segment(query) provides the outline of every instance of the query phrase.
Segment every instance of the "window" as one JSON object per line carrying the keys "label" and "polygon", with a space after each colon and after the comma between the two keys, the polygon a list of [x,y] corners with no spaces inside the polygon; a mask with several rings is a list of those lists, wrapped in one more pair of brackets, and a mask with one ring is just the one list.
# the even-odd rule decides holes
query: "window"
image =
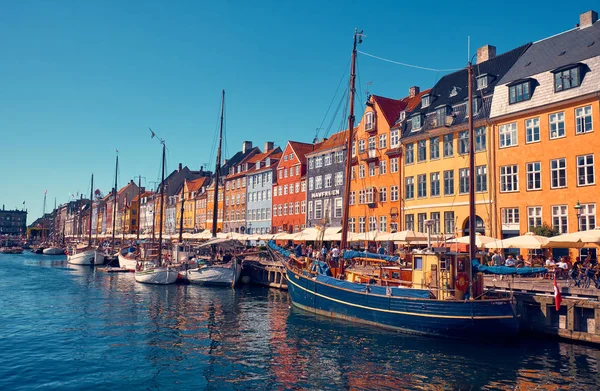
{"label": "window", "polygon": [[383,232],[387,232],[387,216],[380,216],[379,221],[379,230]]}
{"label": "window", "polygon": [[398,201],[399,197],[398,186],[396,185],[390,187],[390,201],[395,202],[393,201]]}
{"label": "window", "polygon": [[364,139],[360,139],[362,140],[359,140],[359,153],[361,153],[365,152],[366,148],[366,141]]}
{"label": "window", "polygon": [[431,197],[435,196],[439,196],[440,194],[440,172],[430,173],[431,184],[430,187],[431,187],[430,192]]}
{"label": "window", "polygon": [[517,208],[502,208],[501,211],[502,224],[504,225],[515,224],[519,224],[520,222],[519,209]]}
{"label": "window", "polygon": [[315,162],[315,168],[321,168],[323,165],[323,157],[321,156],[314,158]]}
{"label": "window", "polygon": [[324,177],[324,187],[327,188],[332,187],[332,174],[326,174]]}
{"label": "window", "polygon": [[481,90],[487,87],[488,85],[488,75],[484,74],[477,77],[477,90]]}
{"label": "window", "polygon": [[287,178],[288,176],[288,168],[284,168],[284,178]]}
{"label": "window", "polygon": [[425,108],[429,106],[431,101],[431,97],[430,95],[426,95],[422,97],[422,108]]}
{"label": "window", "polygon": [[278,194],[280,197],[283,193],[282,192],[282,186],[279,186],[278,189]]}
{"label": "window", "polygon": [[333,158],[332,154],[329,154],[329,153],[324,156],[324,166],[328,166],[332,164],[333,160]]}
{"label": "window", "polygon": [[[311,176],[308,180],[308,188],[309,190],[313,190],[314,186],[313,185],[314,182],[312,177]],[[281,185],[280,188],[281,190]]]}
{"label": "window", "polygon": [[[285,204],[283,204],[283,214],[285,217],[288,213],[288,207],[287,203]],[[321,202],[319,201],[315,201],[315,205],[317,202]]]}
{"label": "window", "polygon": [[306,201],[302,200],[304,201],[301,201],[301,213],[304,214],[306,213]]}
{"label": "window", "polygon": [[560,159],[555,159],[550,161],[551,167],[551,188],[561,188],[566,187],[566,161],[565,157]]}
{"label": "window", "polygon": [[454,213],[455,212],[452,211],[448,212],[444,212],[444,232],[447,234],[453,234],[455,230],[455,222]]}
{"label": "window", "polygon": [[591,230],[597,227],[595,222],[596,216],[595,207],[595,203],[590,204],[582,204],[580,219],[580,225],[579,230],[584,231]]}
{"label": "window", "polygon": [[518,142],[517,137],[517,122],[513,123],[507,124],[499,126],[499,132],[500,148],[508,147],[517,145]]}
{"label": "window", "polygon": [[294,186],[295,186],[295,192],[298,193],[300,192],[300,183],[298,182],[296,182]]}
{"label": "window", "polygon": [[359,178],[364,178],[365,176],[365,166],[366,165],[362,164],[360,165],[359,166]]}
{"label": "window", "polygon": [[536,142],[540,141],[540,132],[539,117],[535,118],[529,119],[525,121],[526,133],[526,143],[529,143]]}
{"label": "window", "polygon": [[541,162],[533,162],[531,163],[527,163],[526,167],[527,171],[527,190],[541,190]]}
{"label": "window", "polygon": [[430,215],[430,219],[434,220],[434,223],[432,227],[432,233],[437,234],[441,233],[440,232],[440,213],[438,212],[431,212]]}
{"label": "window", "polygon": [[572,68],[560,71],[554,73],[554,80],[555,92],[557,92],[577,87],[580,85],[580,70],[579,66],[577,66]]}
{"label": "window", "polygon": [[453,136],[452,134],[448,134],[443,136],[443,141],[444,157],[448,157],[453,156]]}
{"label": "window", "polygon": [[376,174],[376,166],[374,162],[372,162],[368,164],[369,172],[369,177],[374,177]]}
{"label": "window", "polygon": [[414,161],[414,143],[410,143],[405,146],[406,151],[405,154],[405,164],[412,164]]}
{"label": "window", "polygon": [[334,182],[335,182],[335,186],[339,186],[343,184],[343,173],[340,171],[335,173]]}
{"label": "window", "polygon": [[398,164],[398,158],[391,158],[390,161],[390,171],[391,173],[395,173],[398,172],[399,169]]}
{"label": "window", "polygon": [[448,171],[444,171],[444,195],[453,195],[454,193],[454,173],[453,169]]}
{"label": "window", "polygon": [[425,213],[418,213],[417,217],[418,221],[418,232],[425,232],[425,225],[424,223],[427,218],[427,214]]}
{"label": "window", "polygon": [[348,221],[348,228],[349,232],[356,232],[356,227],[355,218],[349,218]]}
{"label": "window", "polygon": [[575,109],[576,123],[576,134],[581,134],[585,133],[592,132],[593,129],[592,124],[592,106],[588,106],[584,107]]}
{"label": "window", "polygon": [[440,157],[439,144],[440,140],[439,137],[434,137],[430,139],[430,159],[437,159]]}
{"label": "window", "polygon": [[425,174],[421,174],[423,175],[418,175],[417,184],[418,182],[418,192],[417,196],[420,197],[426,197],[427,195],[427,188],[426,184],[427,182],[427,178]]}
{"label": "window", "polygon": [[387,202],[387,188],[385,187],[381,187],[379,190],[379,201],[383,203],[383,202]]}
{"label": "window", "polygon": [[556,206],[552,206],[552,222],[553,228],[557,229],[561,234],[568,232],[568,205],[558,205]]}
{"label": "window", "polygon": [[594,162],[594,154],[579,156],[577,158],[578,182],[579,186],[591,185],[595,183]]}
{"label": "window", "polygon": [[304,192],[306,191],[306,181],[302,181],[301,184],[301,191]]}
{"label": "window", "polygon": [[338,163],[342,163],[343,161],[344,155],[343,151],[336,151],[335,154],[335,162]]}
{"label": "window", "polygon": [[[313,169],[314,167],[314,158],[308,158],[308,161],[309,169]],[[281,178],[281,175],[278,177]]]}
{"label": "window", "polygon": [[368,150],[375,150],[376,148],[376,138],[374,137],[369,137],[368,140]]}
{"label": "window", "polygon": [[417,159],[419,162],[427,160],[426,159],[426,140],[420,140],[422,141],[418,141],[418,154]]}
{"label": "window", "polygon": [[322,212],[322,201],[320,200],[318,200],[314,202],[315,206],[315,219],[320,219],[323,217]]}
{"label": "window", "polygon": [[365,130],[370,130],[374,128],[374,117],[373,112],[369,112],[367,113],[366,113],[364,118],[365,120]]}
{"label": "window", "polygon": [[366,220],[364,216],[363,217],[359,217],[359,231],[360,233],[364,233],[365,231],[365,226]]}
{"label": "window", "polygon": [[529,80],[527,81],[518,83],[509,87],[509,104],[513,104],[527,100],[531,99],[530,82]]}
{"label": "window", "polygon": [[475,130],[475,152],[485,151],[486,150],[487,140],[486,133],[486,129],[485,127],[481,127],[476,129]]}
{"label": "window", "polygon": [[383,159],[379,162],[379,175],[382,175],[387,173],[387,161]]}
{"label": "window", "polygon": [[[288,186],[287,184],[283,186],[283,194],[286,195],[288,194]],[[318,178],[320,178],[319,176]]]}
{"label": "window", "polygon": [[343,205],[341,197],[334,199],[334,217],[337,218],[341,218],[342,216]]}
{"label": "window", "polygon": [[352,157],[355,157],[356,155],[356,141],[353,141],[352,146]]}
{"label": "window", "polygon": [[353,192],[350,192],[349,200],[349,204],[352,205],[354,205],[356,202],[356,195],[355,191],[351,191]]}
{"label": "window", "polygon": [[383,149],[387,147],[387,134],[380,134],[378,137],[379,141],[378,143],[378,147],[381,149]]}
{"label": "window", "polygon": [[459,169],[459,193],[461,194],[468,193],[469,191],[469,169],[465,168],[461,168],[463,169]]}
{"label": "window", "polygon": [[467,154],[469,151],[469,146],[468,148],[469,142],[469,138],[468,131],[463,131],[458,133],[458,150],[459,154]]}
{"label": "window", "polygon": [[393,148],[398,148],[400,144],[399,139],[399,131],[398,129],[394,129],[390,131],[390,147]]}
{"label": "window", "polygon": [[412,117],[411,120],[412,126],[412,130],[410,131],[416,131],[420,129],[421,127],[421,115],[419,114],[417,115]]}
{"label": "window", "polygon": [[316,177],[315,178],[315,189],[318,190],[318,189],[322,189],[322,176],[318,176]]}
{"label": "window", "polygon": [[540,206],[534,206],[532,207],[528,207],[528,230],[530,230],[534,227],[541,227],[542,225],[542,207]]}
{"label": "window", "polygon": [[414,176],[410,176],[412,177],[406,177],[405,180],[405,197],[406,199],[410,199],[414,198]]}
{"label": "window", "polygon": [[376,216],[369,216],[369,231],[375,231],[377,228],[377,221]]}
{"label": "window", "polygon": [[414,230],[414,215],[412,214],[406,214],[405,217],[405,229],[408,230]]}
{"label": "window", "polygon": [[511,165],[507,166],[500,166],[500,192],[507,192],[518,191],[518,165]]}
{"label": "window", "polygon": [[[292,194],[294,193],[294,186],[293,184],[289,184],[289,193]],[[284,185],[285,187],[286,189],[288,185]]]}
{"label": "window", "polygon": [[487,167],[488,166],[485,165],[481,166],[477,166],[476,169],[476,191],[479,192],[483,192],[487,191]]}
{"label": "window", "polygon": [[565,136],[564,111],[559,113],[552,114],[549,116],[549,120],[550,138],[553,139],[563,137]]}
{"label": "window", "polygon": [[313,217],[313,203],[314,202],[310,201],[308,203],[308,220],[311,220]]}
{"label": "window", "polygon": [[366,192],[363,188],[362,190],[359,190],[358,195],[359,193],[358,203],[361,204],[365,204],[366,200]]}

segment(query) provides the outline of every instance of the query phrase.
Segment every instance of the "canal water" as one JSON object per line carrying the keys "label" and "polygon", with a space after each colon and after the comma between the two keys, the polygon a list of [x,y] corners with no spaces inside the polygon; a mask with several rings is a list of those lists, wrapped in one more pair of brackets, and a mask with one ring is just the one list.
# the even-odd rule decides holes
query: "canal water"
{"label": "canal water", "polygon": [[311,315],[291,307],[287,293],[266,288],[245,286],[233,290],[186,285],[150,286],[136,283],[131,273],[107,274],[91,268],[68,265],[64,258],[25,253],[21,255],[0,255],[0,390],[58,389],[63,390],[119,389],[128,391],[141,389],[254,390],[477,390],[600,390],[600,349],[562,342],[526,338],[510,341],[492,341],[488,344],[450,341],[399,334]]}

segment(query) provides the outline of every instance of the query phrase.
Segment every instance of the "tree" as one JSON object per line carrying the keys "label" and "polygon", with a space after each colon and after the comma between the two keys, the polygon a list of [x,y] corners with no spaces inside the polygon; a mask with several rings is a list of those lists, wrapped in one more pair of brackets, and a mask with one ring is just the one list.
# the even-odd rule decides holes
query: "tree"
{"label": "tree", "polygon": [[560,233],[557,228],[554,228],[550,226],[546,223],[542,223],[544,224],[541,226],[530,227],[530,231],[536,235],[541,236],[547,237],[551,237],[559,235]]}

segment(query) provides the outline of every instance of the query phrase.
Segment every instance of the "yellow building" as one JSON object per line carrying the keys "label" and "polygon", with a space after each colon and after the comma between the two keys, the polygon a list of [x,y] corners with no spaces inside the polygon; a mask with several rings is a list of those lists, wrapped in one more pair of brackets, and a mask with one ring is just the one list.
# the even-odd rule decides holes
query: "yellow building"
{"label": "yellow building", "polygon": [[[468,85],[467,70],[463,69],[441,78],[427,94],[423,94],[416,110],[406,114],[404,119],[398,124],[403,130],[401,142],[403,146],[402,193],[402,209],[404,228],[425,232],[427,223],[431,224],[433,234],[464,236],[469,234],[469,190],[468,131]],[[475,182],[476,232],[493,236],[496,232],[492,183],[487,176],[493,160],[493,152],[488,121],[494,86],[526,49],[527,45],[496,56],[494,47],[487,45],[478,49],[473,102],[475,137],[475,155],[476,175]]]}

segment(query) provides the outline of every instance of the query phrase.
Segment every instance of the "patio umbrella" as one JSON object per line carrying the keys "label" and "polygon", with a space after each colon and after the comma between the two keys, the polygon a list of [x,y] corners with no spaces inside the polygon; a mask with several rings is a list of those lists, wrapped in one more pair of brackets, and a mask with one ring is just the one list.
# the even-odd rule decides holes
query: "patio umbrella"
{"label": "patio umbrella", "polygon": [[589,230],[570,233],[564,234],[549,238],[548,247],[553,248],[580,248],[592,244],[600,245],[600,227]]}
{"label": "patio umbrella", "polygon": [[382,233],[380,231],[367,231],[369,232],[357,233],[349,233],[348,236],[348,242],[370,241],[374,241],[378,235]]}
{"label": "patio umbrella", "polygon": [[382,233],[381,235],[377,236],[376,241],[392,241],[409,242],[422,241],[427,239],[427,235],[425,233],[417,232],[410,230],[401,231],[392,233]]}
{"label": "patio umbrella", "polygon": [[549,238],[542,236],[536,235],[532,232],[528,232],[523,235],[498,241],[497,245],[501,248],[507,249],[508,248],[531,249],[539,249],[546,248],[548,244]]}
{"label": "patio umbrella", "polygon": [[[502,248],[499,245],[500,240],[495,238],[483,235],[476,233],[475,238],[475,243],[477,248]],[[447,243],[456,243],[469,244],[470,240],[469,236],[465,236],[453,239],[447,241]]]}

